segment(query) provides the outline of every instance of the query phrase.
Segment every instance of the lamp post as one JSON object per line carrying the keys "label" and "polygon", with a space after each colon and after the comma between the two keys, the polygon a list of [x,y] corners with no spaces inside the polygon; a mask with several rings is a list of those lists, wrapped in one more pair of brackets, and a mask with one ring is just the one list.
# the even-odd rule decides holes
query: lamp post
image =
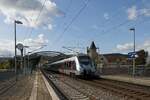
{"label": "lamp post", "polygon": [[130,31],[133,31],[133,43],[134,41],[133,50],[133,76],[135,76],[135,28],[130,28]]}
{"label": "lamp post", "polygon": [[17,62],[16,57],[17,52],[16,49],[16,24],[24,24],[20,21],[15,20],[14,23],[14,35],[15,47],[15,70],[16,80],[17,82],[17,65],[16,60]]}

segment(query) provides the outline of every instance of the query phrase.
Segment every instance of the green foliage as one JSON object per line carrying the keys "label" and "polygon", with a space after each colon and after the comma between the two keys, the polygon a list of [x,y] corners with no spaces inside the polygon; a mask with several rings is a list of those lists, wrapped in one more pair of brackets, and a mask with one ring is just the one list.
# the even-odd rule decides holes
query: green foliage
{"label": "green foliage", "polygon": [[0,62],[0,69],[7,69],[11,68],[11,62],[8,60],[4,60],[6,61]]}
{"label": "green foliage", "polygon": [[0,68],[3,69],[8,69],[10,65],[9,61],[7,60],[0,63]]}

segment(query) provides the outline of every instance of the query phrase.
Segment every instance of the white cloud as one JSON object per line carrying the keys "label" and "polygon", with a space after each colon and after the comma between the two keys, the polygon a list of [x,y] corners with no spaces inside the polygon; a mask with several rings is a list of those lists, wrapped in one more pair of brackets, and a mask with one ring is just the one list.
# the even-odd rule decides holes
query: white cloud
{"label": "white cloud", "polygon": [[132,49],[133,47],[133,43],[126,43],[124,44],[119,44],[116,46],[117,50],[122,51],[127,51]]}
{"label": "white cloud", "polygon": [[143,45],[138,47],[139,49],[142,48],[146,50],[150,53],[150,40],[147,40],[142,44]]}
{"label": "white cloud", "polygon": [[[48,38],[47,40],[44,36],[44,34],[39,34],[36,38],[32,38],[26,39],[23,41],[19,41],[16,43],[23,43],[25,45],[30,46],[30,49],[33,50],[38,48],[42,46],[43,45],[47,44],[48,42]],[[14,41],[10,40],[0,40],[0,48],[1,46],[0,51],[0,56],[5,56],[14,55]]]}
{"label": "white cloud", "polygon": [[132,6],[130,9],[129,7],[127,11],[128,15],[128,19],[131,20],[135,20],[136,19],[138,14],[136,13],[138,12],[136,6]]}
{"label": "white cloud", "polygon": [[140,14],[148,17],[150,16],[150,9],[146,8],[142,9],[140,9],[139,12]]}
{"label": "white cloud", "polygon": [[14,50],[14,42],[10,40],[0,40],[0,56],[8,56],[13,54]]}
{"label": "white cloud", "polygon": [[[133,43],[127,43],[123,44],[118,44],[116,47],[115,51],[120,52],[129,52],[133,50]],[[148,40],[144,41],[144,42],[140,44],[136,44],[136,50],[144,49],[145,50],[149,52],[150,54],[150,40]]]}
{"label": "white cloud", "polygon": [[42,7],[43,1],[45,0],[1,0],[0,3],[0,10],[1,14],[2,14],[6,17],[4,21],[6,23],[11,23],[15,20],[14,19],[20,20],[24,23],[23,25],[27,27],[36,27],[46,25],[50,25],[52,22],[52,16],[59,16],[64,14],[57,8],[57,7],[55,3],[49,0],[46,0],[45,7],[44,5],[43,11],[40,15],[39,20],[36,20]]}
{"label": "white cloud", "polygon": [[104,13],[104,17],[107,21],[109,18],[109,14],[108,13]]}
{"label": "white cloud", "polygon": [[145,8],[139,9],[138,10],[136,6],[132,6],[132,7],[127,9],[128,19],[131,20],[136,20],[138,17],[143,16],[149,17],[150,15],[150,8]]}
{"label": "white cloud", "polygon": [[44,34],[39,34],[37,38],[33,38],[25,39],[22,43],[25,45],[29,46],[33,49],[35,49],[41,47],[43,45],[47,44],[48,42],[48,38],[47,40],[44,36]]}
{"label": "white cloud", "polygon": [[92,28],[94,29],[98,29],[100,28],[96,25],[93,25]]}
{"label": "white cloud", "polygon": [[51,31],[53,27],[50,23],[48,26],[49,31],[50,29]]}

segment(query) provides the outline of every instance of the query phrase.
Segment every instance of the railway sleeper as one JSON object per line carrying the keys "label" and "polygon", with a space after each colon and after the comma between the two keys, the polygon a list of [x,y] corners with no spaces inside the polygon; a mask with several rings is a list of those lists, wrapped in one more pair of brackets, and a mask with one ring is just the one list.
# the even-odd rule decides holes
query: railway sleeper
{"label": "railway sleeper", "polygon": [[[145,91],[142,89],[136,89],[138,88],[134,89],[136,88],[132,89],[131,90],[132,87],[131,86],[129,87],[125,84],[126,85],[122,84],[124,85],[118,84],[117,83],[117,87],[119,87],[123,89],[125,89],[132,92],[132,91],[138,93],[139,93],[140,90],[140,93],[146,94],[150,94],[150,93]],[[111,86],[115,86],[116,88],[116,84],[115,83],[111,83],[99,81],[94,81],[101,84],[106,84]]]}
{"label": "railway sleeper", "polygon": [[[142,99],[144,98],[142,97],[132,93],[130,95],[129,91],[124,90],[120,89],[119,89],[115,87],[108,86],[104,84],[98,84],[100,85],[96,85],[106,90],[108,90],[114,93],[115,93],[126,96],[133,98],[137,100],[145,100],[143,99],[148,100],[147,98]],[[125,91],[126,91],[126,92],[125,93]]]}
{"label": "railway sleeper", "polygon": [[[119,86],[118,89],[120,88],[121,90],[125,89],[123,90],[130,92],[132,94],[143,95],[147,94],[147,93],[143,91],[142,92],[136,91],[138,90],[133,90],[129,89],[124,86]],[[112,85],[115,89],[116,86],[113,84],[114,85],[109,84],[108,85],[112,87]],[[102,84],[104,84],[103,81]],[[99,81],[98,83],[100,83]],[[143,94],[143,92],[144,92],[144,93]]]}

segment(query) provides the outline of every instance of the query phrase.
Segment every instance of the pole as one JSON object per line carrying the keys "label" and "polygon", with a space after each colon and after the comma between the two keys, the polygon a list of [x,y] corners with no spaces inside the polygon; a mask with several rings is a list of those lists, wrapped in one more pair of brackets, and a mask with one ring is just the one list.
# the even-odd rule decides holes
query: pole
{"label": "pole", "polygon": [[24,73],[26,76],[26,57],[25,59],[26,53],[26,48],[24,46]]}
{"label": "pole", "polygon": [[14,20],[14,36],[15,48],[15,70],[16,80],[17,82],[17,61],[16,57],[17,53],[16,48],[16,24],[24,24],[20,21],[18,21]]}
{"label": "pole", "polygon": [[17,82],[17,63],[16,60],[17,62],[16,56],[16,52],[17,54],[16,49],[16,21],[14,21],[14,35],[15,47],[15,70],[16,80]]}
{"label": "pole", "polygon": [[30,68],[30,53],[31,53],[33,52],[28,52],[28,72],[29,70],[31,75],[32,71],[32,68]]}
{"label": "pole", "polygon": [[134,36],[134,48],[133,53],[134,51],[133,63],[133,76],[135,76],[135,29],[133,30]]}
{"label": "pole", "polygon": [[29,68],[29,51],[28,53],[28,70]]}
{"label": "pole", "polygon": [[23,75],[23,70],[24,72],[23,67],[23,49],[19,50],[21,51],[21,66],[20,70],[21,68],[21,72]]}

